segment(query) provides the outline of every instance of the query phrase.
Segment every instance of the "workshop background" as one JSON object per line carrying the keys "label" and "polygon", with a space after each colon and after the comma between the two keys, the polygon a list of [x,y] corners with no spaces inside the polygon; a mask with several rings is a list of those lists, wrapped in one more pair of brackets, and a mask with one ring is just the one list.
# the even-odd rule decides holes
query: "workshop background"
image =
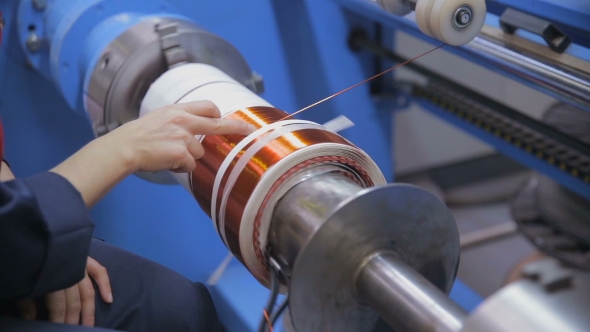
{"label": "workshop background", "polygon": [[[346,115],[356,125],[342,134],[363,149],[375,160],[389,180],[412,183],[431,191],[448,204],[458,224],[462,248],[458,277],[459,283],[452,296],[463,299],[463,307],[472,308],[505,285],[518,264],[538,251],[532,243],[519,232],[509,206],[517,190],[534,172],[547,170],[547,165],[532,170],[529,161],[519,162],[512,152],[507,155],[503,150],[466,131],[415,101],[401,107],[397,97],[390,99],[371,95],[374,85],[367,84],[337,97],[302,114],[299,118],[323,123],[339,115]],[[375,74],[373,54],[351,50],[348,39],[352,29],[360,27],[372,32],[384,18],[354,1],[309,0],[295,1],[273,0],[230,0],[200,1],[168,0],[169,5],[207,30],[225,39],[241,53],[252,69],[264,78],[263,97],[273,105],[288,112],[293,112]],[[115,188],[92,211],[96,224],[96,236],[116,245],[167,266],[194,280],[206,282],[228,254],[211,223],[190,194],[180,186],[154,184],[132,175]],[[19,6],[33,6],[33,1],[4,0],[0,2],[0,8],[4,13],[5,34],[0,54],[0,114],[5,129],[7,157],[17,177],[22,177],[50,169],[95,137],[86,116],[68,105],[57,85],[31,65],[31,50],[23,50],[21,35],[34,33],[36,27],[28,26],[28,33],[17,21]],[[483,64],[477,64],[446,47],[415,61],[421,66],[540,121],[559,99]],[[248,331],[258,324],[268,293],[235,258],[211,288],[222,319],[231,331]],[[430,38],[417,37],[416,29],[406,32],[403,24],[395,31],[382,24],[386,45],[405,58],[417,56],[440,44]],[[400,68],[389,75],[392,81],[421,82],[424,78],[410,69]],[[590,184],[567,178],[578,190],[590,196]],[[589,51],[576,45],[569,49],[587,62]],[[487,22],[498,27],[498,18],[490,14]],[[130,0],[129,5],[143,6],[140,0]]]}

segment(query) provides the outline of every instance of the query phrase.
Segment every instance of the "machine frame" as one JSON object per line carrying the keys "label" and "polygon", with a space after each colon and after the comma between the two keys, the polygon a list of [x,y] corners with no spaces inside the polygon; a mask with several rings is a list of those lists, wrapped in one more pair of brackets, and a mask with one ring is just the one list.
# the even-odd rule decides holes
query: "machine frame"
{"label": "machine frame", "polygon": [[[385,48],[394,49],[394,30],[403,31],[433,45],[441,43],[420,33],[415,23],[386,13],[367,0],[307,0],[303,1],[255,0],[245,3],[228,0],[197,3],[178,0],[168,0],[178,11],[194,19],[206,29],[226,39],[242,53],[253,69],[261,73],[267,83],[264,97],[277,106],[292,112],[362,80],[394,63],[389,60],[378,58],[368,52],[351,51],[348,38],[353,29],[362,28]],[[6,129],[6,153],[17,176],[25,176],[48,169],[70,155],[93,137],[93,131],[82,109],[82,101],[75,98],[81,91],[60,91],[49,78],[50,64],[37,60],[44,46],[42,38],[22,38],[22,31],[30,31],[28,20],[39,22],[35,29],[40,34],[42,1],[31,0],[1,2],[6,27],[5,46],[0,51],[0,72],[1,78],[0,112]],[[180,186],[162,186],[131,176],[112,191],[92,212],[97,223],[96,235],[114,244],[175,269],[193,280],[207,281],[227,253],[206,216]],[[361,87],[323,104],[300,116],[321,124],[339,115],[346,115],[357,125],[343,132],[344,136],[355,143],[372,157],[390,181],[394,181],[395,152],[393,148],[395,112],[404,110],[412,102],[416,102],[440,118],[491,145],[506,155],[548,176],[585,197],[590,198],[590,179],[582,179],[526,151],[449,112],[428,100],[397,89],[393,81],[386,79]],[[254,330],[260,319],[267,292],[238,261],[233,260],[218,280],[210,287],[222,320],[230,331]],[[488,0],[490,14],[486,24],[497,25],[498,15],[508,6],[551,20],[571,36],[574,43],[588,41],[583,35],[590,33],[590,9],[573,1],[543,0],[517,0]],[[469,312],[483,300],[458,279],[450,296]],[[445,48],[450,52],[472,62],[489,65],[490,61],[468,46]],[[499,66],[500,74],[567,101],[547,87],[532,84],[513,68]],[[589,50],[575,44],[567,51],[577,57],[590,61]],[[18,6],[30,6],[29,17],[17,17]],[[71,42],[63,52],[73,51],[77,44]],[[154,10],[168,11],[172,9],[154,5]],[[539,37],[524,33],[531,40],[540,41]],[[125,5],[131,10],[137,1]],[[168,223],[162,230],[162,220]]]}

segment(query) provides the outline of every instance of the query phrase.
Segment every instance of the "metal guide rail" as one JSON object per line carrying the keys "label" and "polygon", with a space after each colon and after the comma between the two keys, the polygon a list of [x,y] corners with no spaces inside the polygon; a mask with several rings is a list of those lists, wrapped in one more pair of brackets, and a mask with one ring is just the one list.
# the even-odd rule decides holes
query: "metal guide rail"
{"label": "metal guide rail", "polygon": [[448,112],[500,138],[527,153],[531,154],[564,172],[590,185],[590,155],[587,151],[589,147],[572,139],[563,139],[557,135],[548,136],[528,126],[522,122],[500,113],[497,108],[486,106],[498,103],[482,96],[477,96],[478,101],[473,97],[467,97],[445,84],[434,81],[425,87],[415,85],[412,92],[413,97],[426,99]]}

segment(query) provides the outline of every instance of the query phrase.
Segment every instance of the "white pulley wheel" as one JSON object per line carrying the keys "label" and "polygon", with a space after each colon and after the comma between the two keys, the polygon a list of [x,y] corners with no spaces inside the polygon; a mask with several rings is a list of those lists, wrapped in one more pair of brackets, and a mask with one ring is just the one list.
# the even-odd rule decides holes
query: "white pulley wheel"
{"label": "white pulley wheel", "polygon": [[435,0],[430,13],[429,28],[436,38],[450,45],[459,46],[466,44],[473,40],[480,32],[485,22],[486,14],[486,7],[485,0]]}
{"label": "white pulley wheel", "polygon": [[416,7],[415,6],[416,19],[418,26],[422,32],[427,35],[432,37],[437,38],[430,27],[430,14],[435,1],[436,0],[417,0]]}
{"label": "white pulley wheel", "polygon": [[395,15],[400,16],[404,16],[411,13],[412,9],[409,0],[376,0],[377,3],[385,10]]}

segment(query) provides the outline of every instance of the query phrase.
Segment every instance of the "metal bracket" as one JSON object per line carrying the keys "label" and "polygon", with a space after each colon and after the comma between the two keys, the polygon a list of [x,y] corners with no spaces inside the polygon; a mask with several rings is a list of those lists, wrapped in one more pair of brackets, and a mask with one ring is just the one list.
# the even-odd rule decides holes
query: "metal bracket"
{"label": "metal bracket", "polygon": [[186,51],[182,47],[177,27],[178,27],[177,23],[169,23],[167,24],[160,24],[156,25],[156,31],[159,35],[161,48],[166,60],[168,67],[171,68],[178,65],[188,63],[188,57]]}
{"label": "metal bracket", "polygon": [[571,39],[566,35],[552,23],[534,16],[509,8],[504,12],[500,18],[500,26],[505,33],[514,34],[519,28],[540,36],[546,41],[551,50],[561,54],[568,48],[571,43]]}
{"label": "metal bracket", "polygon": [[265,89],[264,81],[263,77],[259,74],[255,72],[253,72],[252,77],[252,84],[254,88],[254,92],[260,95],[260,94],[264,93]]}

